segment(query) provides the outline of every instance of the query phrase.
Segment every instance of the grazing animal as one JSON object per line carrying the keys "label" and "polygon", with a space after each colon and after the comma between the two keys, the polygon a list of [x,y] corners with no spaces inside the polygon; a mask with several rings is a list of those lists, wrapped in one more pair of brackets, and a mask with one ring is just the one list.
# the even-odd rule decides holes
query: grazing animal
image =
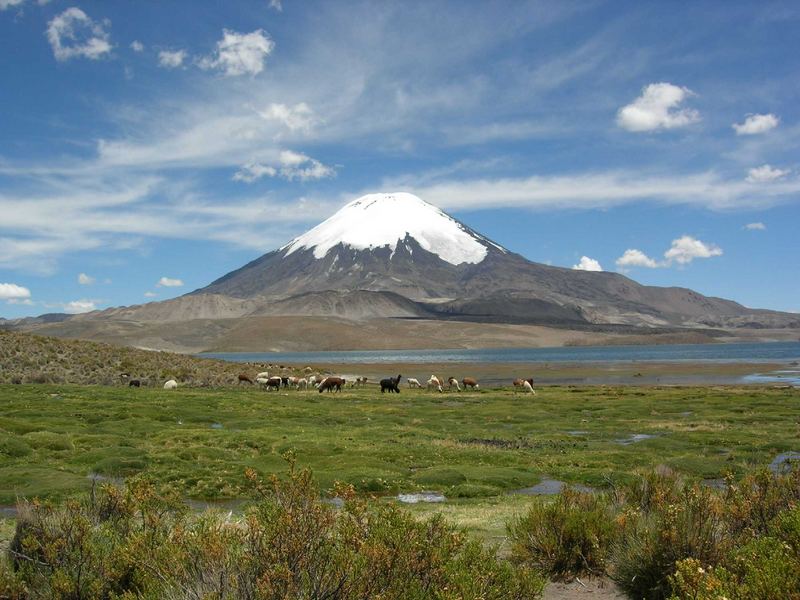
{"label": "grazing animal", "polygon": [[303,369],[304,373],[305,373],[309,374],[313,372],[313,369],[309,366],[308,366]]}
{"label": "grazing animal", "polygon": [[277,391],[280,390],[282,382],[279,376],[268,377],[264,385],[266,390],[273,389]]}
{"label": "grazing animal", "polygon": [[305,378],[299,378],[297,381],[297,388],[298,390],[303,389],[303,390],[307,389],[308,383],[307,379]]}
{"label": "grazing animal", "polygon": [[431,378],[427,382],[427,389],[430,390],[436,389],[440,393],[444,391],[441,385],[441,381],[435,375],[431,375]]}
{"label": "grazing animal", "polygon": [[524,380],[523,383],[523,389],[527,392],[531,393],[535,395],[537,393],[536,392],[533,388],[530,380]]}
{"label": "grazing animal", "polygon": [[512,381],[515,388],[525,388],[524,384],[528,382],[532,389],[533,383],[534,383],[533,378],[521,379],[523,378],[517,378]]}
{"label": "grazing animal", "polygon": [[408,378],[407,381],[409,388],[421,388],[421,384],[420,383],[417,379],[413,378]]}
{"label": "grazing animal", "polygon": [[177,389],[178,385],[177,381],[173,380],[175,379],[171,379],[164,383],[163,389],[168,390],[172,390]]}
{"label": "grazing animal", "polygon": [[256,375],[255,379],[259,379],[262,378],[267,379],[269,378],[269,374],[266,370],[265,372],[261,372]]}
{"label": "grazing animal", "polygon": [[402,376],[400,374],[395,378],[385,378],[380,381],[381,393],[383,393],[387,391],[391,393],[400,393],[399,383]]}
{"label": "grazing animal", "polygon": [[449,389],[452,390],[454,386],[458,392],[462,391],[461,390],[458,380],[453,377],[448,378]]}
{"label": "grazing animal", "polygon": [[465,390],[468,386],[469,387],[473,389],[479,389],[479,385],[476,379],[469,377],[467,377],[461,380]]}
{"label": "grazing animal", "polygon": [[355,381],[355,383],[354,387],[359,387],[366,386],[368,379],[367,377],[357,377]]}
{"label": "grazing animal", "polygon": [[142,385],[141,384],[140,380],[136,379],[134,379],[129,381],[129,387],[134,387],[138,388]]}
{"label": "grazing animal", "polygon": [[326,378],[319,384],[318,389],[319,393],[326,391],[332,391],[340,392],[343,385],[345,385],[346,381],[344,378],[331,376]]}
{"label": "grazing animal", "polygon": [[238,377],[238,384],[245,382],[250,384],[253,385],[253,381],[248,375],[244,374],[239,374]]}
{"label": "grazing animal", "polygon": [[290,382],[290,377],[286,376],[282,376],[280,377],[281,381],[281,385],[285,388],[289,386]]}

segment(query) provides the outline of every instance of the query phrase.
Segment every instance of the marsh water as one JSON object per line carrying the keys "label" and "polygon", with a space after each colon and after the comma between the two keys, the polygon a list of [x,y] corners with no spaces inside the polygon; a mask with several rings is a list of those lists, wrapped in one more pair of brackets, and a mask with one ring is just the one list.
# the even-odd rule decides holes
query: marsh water
{"label": "marsh water", "polygon": [[199,356],[237,362],[258,362],[292,364],[312,364],[316,363],[337,364],[394,363],[537,363],[624,362],[637,361],[644,362],[699,361],[722,362],[769,362],[800,361],[800,342],[771,342],[766,343],[677,344],[673,345],[600,346],[582,347],[472,349],[432,350],[329,351],[317,352],[204,353]]}
{"label": "marsh water", "polygon": [[[663,371],[656,374],[637,373],[633,376],[612,372],[574,377],[567,373],[555,378],[547,378],[546,384],[672,384],[684,385],[707,384],[758,384],[800,386],[800,342],[772,342],[768,343],[742,343],[615,346],[476,349],[351,351],[258,353],[205,353],[200,356],[231,361],[296,366],[314,364],[340,365],[346,371],[348,365],[431,364],[468,364],[497,365],[529,364],[533,369],[539,366],[625,364],[630,365],[656,363],[681,365],[738,364],[752,365],[752,370],[743,374],[705,372],[701,374]],[[490,377],[480,380],[488,385],[501,385],[508,382],[501,378],[494,380]],[[776,370],[775,365],[784,365]]]}

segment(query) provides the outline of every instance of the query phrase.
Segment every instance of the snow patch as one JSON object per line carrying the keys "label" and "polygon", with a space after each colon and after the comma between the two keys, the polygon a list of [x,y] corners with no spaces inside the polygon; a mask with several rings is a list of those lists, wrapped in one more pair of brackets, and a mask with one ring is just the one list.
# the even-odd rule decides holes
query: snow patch
{"label": "snow patch", "polygon": [[358,250],[390,247],[393,255],[399,245],[408,235],[427,251],[438,255],[441,259],[454,265],[465,263],[475,264],[485,260],[489,243],[505,253],[505,249],[476,234],[436,207],[408,192],[367,194],[349,203],[328,219],[292,241],[282,248],[287,256],[299,249],[313,249],[315,258],[321,259],[334,247],[340,243]]}

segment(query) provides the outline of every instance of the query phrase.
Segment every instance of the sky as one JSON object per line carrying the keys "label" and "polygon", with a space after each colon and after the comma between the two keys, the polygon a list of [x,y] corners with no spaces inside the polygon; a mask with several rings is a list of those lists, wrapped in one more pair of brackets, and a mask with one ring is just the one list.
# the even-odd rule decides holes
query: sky
{"label": "sky", "polygon": [[687,287],[754,307],[800,312],[800,5],[796,2],[646,2],[602,1],[498,2],[257,0],[141,2],[102,0],[0,0],[0,317],[14,318],[52,312],[77,312],[170,298],[194,290],[294,238],[363,193],[408,191],[436,205],[493,240],[531,260],[568,268],[615,271],[647,285]]}

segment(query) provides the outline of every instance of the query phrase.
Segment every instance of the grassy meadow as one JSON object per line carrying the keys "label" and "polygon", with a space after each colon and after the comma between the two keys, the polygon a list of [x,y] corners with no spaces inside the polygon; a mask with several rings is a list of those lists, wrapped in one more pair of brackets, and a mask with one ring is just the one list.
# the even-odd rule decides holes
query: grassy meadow
{"label": "grassy meadow", "polygon": [[[208,500],[234,499],[242,495],[244,468],[251,467],[261,474],[284,471],[283,453],[293,449],[299,465],[311,468],[323,491],[340,481],[353,484],[359,491],[383,495],[420,490],[436,490],[451,499],[475,498],[497,503],[497,497],[547,478],[596,487],[624,481],[634,473],[664,464],[692,479],[719,478],[730,472],[737,476],[767,464],[780,452],[800,449],[800,394],[797,390],[748,387],[548,387],[531,397],[503,389],[439,394],[404,389],[400,395],[380,394],[376,388],[321,394],[314,391],[267,392],[251,388],[161,390],[95,386],[47,385],[0,385],[0,504],[13,504],[18,497],[63,497],[90,488],[92,474],[111,479],[146,473],[154,482],[174,487],[188,498]],[[631,441],[640,433],[654,437]]]}

